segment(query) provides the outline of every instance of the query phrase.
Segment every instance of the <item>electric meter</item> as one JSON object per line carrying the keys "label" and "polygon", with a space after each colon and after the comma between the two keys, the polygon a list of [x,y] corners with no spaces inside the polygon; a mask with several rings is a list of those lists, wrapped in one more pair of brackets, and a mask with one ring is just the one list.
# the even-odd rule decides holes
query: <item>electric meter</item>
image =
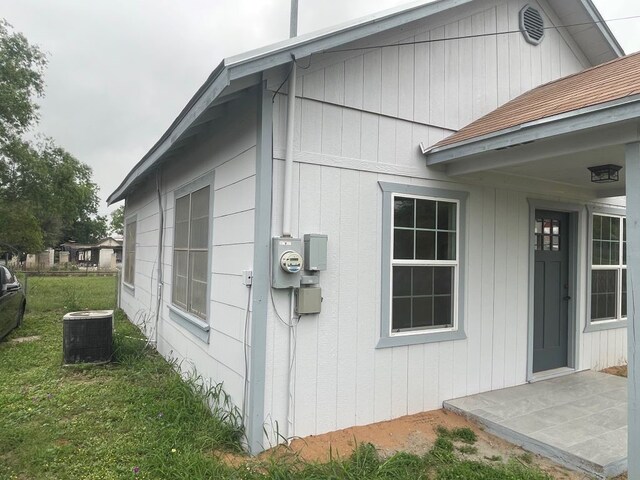
{"label": "electric meter", "polygon": [[281,255],[280,260],[280,265],[283,270],[288,273],[297,273],[301,270],[302,266],[302,257],[299,253],[292,250],[287,250]]}

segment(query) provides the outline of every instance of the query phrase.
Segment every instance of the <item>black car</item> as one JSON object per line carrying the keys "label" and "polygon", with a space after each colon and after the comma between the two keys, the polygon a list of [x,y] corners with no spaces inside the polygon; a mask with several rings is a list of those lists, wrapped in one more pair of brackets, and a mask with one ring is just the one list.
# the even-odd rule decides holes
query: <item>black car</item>
{"label": "black car", "polygon": [[0,339],[7,335],[10,331],[19,326],[22,321],[25,312],[26,302],[24,291],[21,284],[12,272],[4,266],[0,266]]}

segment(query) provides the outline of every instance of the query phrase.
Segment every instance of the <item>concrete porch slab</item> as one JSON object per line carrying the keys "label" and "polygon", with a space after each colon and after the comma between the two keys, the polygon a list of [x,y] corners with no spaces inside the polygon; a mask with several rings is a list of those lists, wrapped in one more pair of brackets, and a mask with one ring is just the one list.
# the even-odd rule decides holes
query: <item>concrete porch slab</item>
{"label": "concrete porch slab", "polygon": [[548,457],[567,467],[584,471],[602,478],[619,475],[627,470],[627,398],[626,379],[593,371],[585,371],[528,384],[469,396],[444,402],[444,408],[483,424],[489,432],[531,451]]}

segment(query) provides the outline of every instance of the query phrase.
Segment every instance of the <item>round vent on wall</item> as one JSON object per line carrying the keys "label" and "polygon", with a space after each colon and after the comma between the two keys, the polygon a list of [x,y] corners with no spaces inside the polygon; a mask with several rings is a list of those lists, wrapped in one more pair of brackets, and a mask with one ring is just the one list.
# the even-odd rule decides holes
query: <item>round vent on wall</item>
{"label": "round vent on wall", "polygon": [[536,9],[529,5],[526,5],[520,12],[520,29],[526,41],[531,44],[538,45],[542,40],[544,36],[544,21],[540,12]]}

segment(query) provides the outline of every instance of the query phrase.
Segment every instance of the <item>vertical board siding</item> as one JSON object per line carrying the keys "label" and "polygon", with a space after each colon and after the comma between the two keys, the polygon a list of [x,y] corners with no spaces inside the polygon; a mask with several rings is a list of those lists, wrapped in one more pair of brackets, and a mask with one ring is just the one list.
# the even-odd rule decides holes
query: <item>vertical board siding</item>
{"label": "vertical board siding", "polygon": [[[318,233],[328,234],[328,270],[319,273],[323,299],[321,314],[302,317],[295,330],[295,361],[293,365],[293,431],[288,430],[289,329],[278,316],[288,321],[289,298],[286,292],[274,291],[274,304],[269,306],[265,413],[268,427],[286,436],[316,434],[355,424],[360,425],[441,407],[443,400],[524,383],[527,379],[530,220],[528,198],[541,195],[531,187],[493,187],[459,183],[425,167],[418,144],[430,145],[534,86],[583,69],[580,59],[558,32],[549,29],[540,48],[527,44],[520,33],[439,42],[434,40],[518,29],[518,14],[526,0],[511,0],[460,10],[467,12],[438,25],[426,25],[368,40],[369,44],[386,46],[351,52],[329,64],[329,58],[312,58],[309,70],[298,69],[300,89],[297,104],[293,234]],[[378,181],[420,185],[468,192],[466,231],[464,303],[466,340],[376,349],[380,331],[382,197]],[[587,368],[616,361],[627,340],[617,331],[588,333],[580,336],[580,366]],[[286,96],[283,92],[274,98],[274,184],[272,228],[276,236],[281,224],[282,183],[286,117]],[[398,174],[401,169],[414,169],[414,178]],[[228,291],[225,298],[237,298],[239,291]],[[227,329],[229,337],[237,334],[237,326]]]}
{"label": "vertical board siding", "polygon": [[[163,294],[158,325],[158,351],[167,358],[176,359],[184,375],[197,372],[207,382],[224,383],[224,388],[237,406],[241,406],[244,386],[244,327],[249,291],[242,283],[242,270],[252,268],[253,257],[256,142],[256,112],[254,95],[248,95],[246,99],[237,101],[230,111],[234,112],[212,128],[210,135],[192,146],[176,160],[168,162],[163,169],[161,191],[165,226],[163,256]],[[174,191],[210,171],[215,171],[215,181],[211,194],[214,198],[211,244],[211,266],[209,310],[210,340],[207,345],[169,318],[168,307],[171,303],[174,223]],[[159,220],[155,176],[151,176],[126,199],[126,215],[136,214],[138,223],[136,254],[135,290],[133,294],[123,288],[123,309],[131,320],[139,324],[145,324],[147,335],[151,335],[156,316],[158,236]]]}

